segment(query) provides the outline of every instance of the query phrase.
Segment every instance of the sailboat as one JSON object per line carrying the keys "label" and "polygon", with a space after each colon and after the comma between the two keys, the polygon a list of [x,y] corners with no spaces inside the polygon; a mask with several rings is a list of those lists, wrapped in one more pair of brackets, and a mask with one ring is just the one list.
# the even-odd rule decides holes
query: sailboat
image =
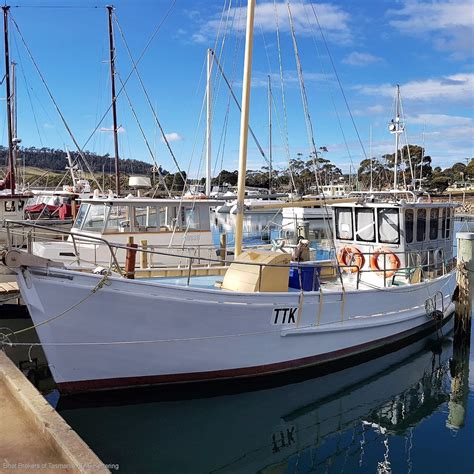
{"label": "sailboat", "polygon": [[[195,276],[192,257],[187,258],[188,265],[168,277],[129,280],[114,272],[115,266],[90,273],[66,269],[56,262],[13,249],[4,256],[4,263],[16,272],[21,293],[30,313],[56,383],[61,391],[70,392],[165,383],[179,383],[263,376],[313,367],[326,371],[353,365],[382,351],[391,351],[441,327],[451,319],[454,309],[452,298],[456,285],[453,255],[453,203],[432,202],[411,192],[396,190],[396,171],[394,190],[379,194],[362,195],[352,202],[340,202],[332,207],[333,239],[338,261],[323,265],[317,262],[290,262],[290,255],[282,252],[257,250],[242,252],[242,231],[250,92],[250,84],[255,0],[248,0],[247,24],[240,138],[240,153],[234,262],[222,262],[214,274]],[[110,251],[125,247],[108,244]],[[396,121],[394,131],[400,131],[400,123]]]}

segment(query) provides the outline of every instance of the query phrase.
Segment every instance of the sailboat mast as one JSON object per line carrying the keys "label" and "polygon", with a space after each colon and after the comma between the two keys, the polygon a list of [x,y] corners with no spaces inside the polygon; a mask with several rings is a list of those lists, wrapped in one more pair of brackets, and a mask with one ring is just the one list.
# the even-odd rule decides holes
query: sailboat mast
{"label": "sailboat mast", "polygon": [[397,188],[397,177],[398,155],[399,144],[400,122],[400,88],[398,84],[397,85],[396,107],[395,118],[395,147],[394,170],[394,180],[393,189],[396,190]]}
{"label": "sailboat mast", "polygon": [[207,51],[207,73],[206,96],[206,105],[207,109],[206,120],[206,187],[205,192],[206,196],[210,196],[211,188],[211,115],[212,111],[211,92],[212,61],[212,50],[209,48]]}
{"label": "sailboat mast", "polygon": [[272,192],[272,96],[271,81],[271,77],[272,76],[268,75],[268,112],[269,134],[269,190],[269,194],[273,193]]}
{"label": "sailboat mast", "polygon": [[10,183],[11,195],[15,195],[15,167],[13,151],[12,119],[10,80],[10,68],[8,28],[8,15],[10,7],[5,5],[2,8],[4,15],[4,43],[5,65],[5,79],[6,91],[7,113],[8,144],[8,157],[9,163]]}
{"label": "sailboat mast", "polygon": [[239,256],[242,251],[243,229],[243,216],[245,192],[246,168],[248,137],[249,107],[250,103],[250,90],[253,46],[253,30],[255,7],[255,0],[248,0],[247,13],[246,36],[244,64],[243,80],[242,101],[240,132],[239,157],[238,189],[237,196],[236,231],[235,232],[235,256]]}
{"label": "sailboat mast", "polygon": [[113,13],[114,7],[110,5],[107,6],[108,14],[108,21],[110,53],[110,62],[111,84],[112,105],[113,123],[114,148],[115,162],[115,169],[116,193],[118,197],[120,194],[120,178],[119,159],[118,132],[116,104],[115,79],[115,52],[113,28]]}

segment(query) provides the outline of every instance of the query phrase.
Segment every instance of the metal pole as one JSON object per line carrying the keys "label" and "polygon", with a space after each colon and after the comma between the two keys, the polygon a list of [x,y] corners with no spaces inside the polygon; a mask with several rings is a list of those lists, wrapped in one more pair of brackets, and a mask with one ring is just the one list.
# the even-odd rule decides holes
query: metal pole
{"label": "metal pole", "polygon": [[3,6],[4,20],[4,43],[5,65],[5,81],[6,89],[7,111],[8,142],[8,152],[10,179],[10,187],[12,197],[15,193],[15,171],[13,149],[12,122],[10,79],[10,66],[9,51],[8,28],[8,14],[10,7],[8,6]]}
{"label": "metal pole", "polygon": [[118,134],[116,103],[115,80],[115,51],[113,29],[113,13],[114,7],[110,5],[107,6],[108,14],[109,42],[110,48],[110,62],[111,84],[112,105],[113,123],[114,147],[115,161],[116,195],[120,196],[120,180],[119,157]]}
{"label": "metal pole", "polygon": [[272,98],[271,81],[271,77],[272,76],[268,75],[268,112],[269,134],[269,194],[273,193],[272,192]]}
{"label": "metal pole", "polygon": [[400,101],[400,89],[398,84],[397,86],[396,111],[395,124],[395,147],[394,170],[394,184],[393,189],[396,190],[397,188],[397,171],[398,159],[399,137],[399,127],[400,113],[399,109]]}
{"label": "metal pole", "polygon": [[211,116],[212,112],[211,91],[211,87],[212,65],[213,64],[212,57],[213,52],[210,48],[207,51],[207,74],[206,97],[207,114],[206,127],[206,187],[205,192],[206,196],[210,196],[211,188]]}
{"label": "metal pole", "polygon": [[250,98],[251,67],[252,63],[253,37],[253,26],[254,20],[255,0],[248,0],[247,13],[246,42],[245,51],[242,98],[242,106],[240,130],[239,161],[237,208],[236,219],[235,242],[235,256],[238,257],[242,251],[243,225],[243,217],[245,190],[246,166],[247,155],[248,135],[249,108]]}

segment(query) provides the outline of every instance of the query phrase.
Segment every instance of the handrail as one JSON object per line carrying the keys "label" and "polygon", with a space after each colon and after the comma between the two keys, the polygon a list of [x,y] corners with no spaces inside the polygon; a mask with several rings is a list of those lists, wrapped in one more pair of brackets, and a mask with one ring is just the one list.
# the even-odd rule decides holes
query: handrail
{"label": "handrail", "polygon": [[[117,259],[115,250],[132,250],[149,254],[161,255],[168,257],[175,257],[179,259],[186,259],[190,262],[188,279],[191,274],[192,262],[196,260],[211,263],[217,263],[221,266],[227,266],[234,262],[233,260],[197,256],[179,254],[154,250],[149,248],[131,247],[127,245],[109,242],[101,237],[91,236],[78,236],[71,232],[50,228],[35,224],[30,223],[5,220],[10,249],[11,247],[11,229],[17,227],[25,227],[42,230],[71,236],[75,249],[75,253],[80,263],[80,257],[77,248],[76,240],[86,240],[103,244],[108,248],[117,271],[123,276],[123,273]],[[354,264],[346,265],[342,265],[335,263],[332,265],[325,265],[325,267],[341,271],[345,269],[357,269],[352,273],[357,273],[357,288],[360,282],[360,275],[364,273],[384,272],[384,285],[385,287],[386,273],[394,270],[387,269],[385,264],[383,270],[364,269]],[[446,273],[446,269],[450,267],[449,263],[454,261],[454,258],[450,259],[442,258],[444,260],[432,263],[401,267],[396,270],[399,272],[419,268],[424,269],[428,269],[432,268],[438,270],[440,266],[444,275]],[[255,262],[239,262],[239,264],[255,266],[259,266],[260,276],[263,267],[287,268],[291,267],[301,268],[306,266],[308,262],[293,262],[289,265],[285,264],[266,264]],[[400,251],[392,253],[396,255],[419,255],[424,252],[428,255],[434,249],[427,249],[420,251]],[[364,252],[363,256],[371,256],[376,252]],[[317,260],[313,263],[317,264]]]}

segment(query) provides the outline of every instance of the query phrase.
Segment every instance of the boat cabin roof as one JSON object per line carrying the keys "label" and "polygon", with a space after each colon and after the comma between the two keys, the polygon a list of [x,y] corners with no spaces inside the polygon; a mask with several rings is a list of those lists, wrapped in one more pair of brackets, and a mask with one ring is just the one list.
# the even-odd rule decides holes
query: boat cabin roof
{"label": "boat cabin roof", "polygon": [[69,196],[74,197],[72,196],[77,196],[78,194],[73,192],[61,190],[40,190],[34,189],[30,191],[36,196],[38,195],[49,196]]}
{"label": "boat cabin roof", "polygon": [[107,197],[103,198],[86,198],[81,199],[81,202],[94,205],[106,204],[148,206],[170,206],[189,205],[189,204],[198,205],[215,206],[217,201],[209,199],[183,199],[185,200],[175,199],[148,198],[138,197],[116,198]]}

